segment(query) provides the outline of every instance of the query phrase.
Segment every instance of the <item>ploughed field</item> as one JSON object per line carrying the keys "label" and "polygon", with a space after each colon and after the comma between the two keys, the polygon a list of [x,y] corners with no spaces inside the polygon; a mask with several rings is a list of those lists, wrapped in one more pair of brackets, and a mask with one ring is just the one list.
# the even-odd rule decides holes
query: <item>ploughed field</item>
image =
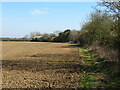
{"label": "ploughed field", "polygon": [[41,42],[2,42],[2,71],[3,75],[2,79],[3,83],[3,88],[72,88],[77,87],[77,83],[79,82],[79,69],[80,57],[77,49],[72,47],[71,44],[65,43],[59,43]]}

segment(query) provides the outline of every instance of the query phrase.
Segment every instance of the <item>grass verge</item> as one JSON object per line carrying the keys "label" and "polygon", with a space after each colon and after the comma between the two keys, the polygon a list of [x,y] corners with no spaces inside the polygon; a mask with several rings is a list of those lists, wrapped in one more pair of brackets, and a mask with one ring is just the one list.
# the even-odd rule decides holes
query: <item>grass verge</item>
{"label": "grass verge", "polygon": [[80,66],[81,71],[80,76],[80,82],[78,83],[79,87],[88,88],[119,88],[120,86],[120,77],[117,77],[112,74],[113,72],[111,71],[114,71],[114,68],[113,68],[115,64],[114,62],[110,62],[109,60],[102,58],[100,58],[96,51],[83,47],[79,45],[72,45],[78,48],[80,56],[81,56],[81,60],[82,60],[80,64],[81,68]]}

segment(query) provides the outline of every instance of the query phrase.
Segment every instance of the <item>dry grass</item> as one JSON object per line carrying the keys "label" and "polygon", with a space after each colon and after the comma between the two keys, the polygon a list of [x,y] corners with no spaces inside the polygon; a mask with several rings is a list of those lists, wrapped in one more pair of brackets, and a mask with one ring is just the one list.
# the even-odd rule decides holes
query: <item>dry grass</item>
{"label": "dry grass", "polygon": [[2,46],[3,51],[2,52],[3,56],[2,60],[3,66],[3,88],[62,88],[77,87],[77,84],[79,76],[79,69],[80,57],[79,57],[77,49],[74,48],[69,46],[71,44],[65,43],[58,43],[40,42],[2,42],[3,45]]}

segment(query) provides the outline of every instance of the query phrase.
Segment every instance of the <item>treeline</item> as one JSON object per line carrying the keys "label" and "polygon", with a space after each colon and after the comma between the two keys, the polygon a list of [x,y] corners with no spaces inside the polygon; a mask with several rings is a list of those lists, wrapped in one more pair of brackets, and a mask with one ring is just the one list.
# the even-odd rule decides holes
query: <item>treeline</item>
{"label": "treeline", "polygon": [[30,41],[30,39],[24,38],[0,38],[0,41]]}
{"label": "treeline", "polygon": [[112,19],[114,18],[106,13],[100,12],[94,12],[96,13],[92,13],[90,17],[90,20],[83,25],[81,31],[80,38],[80,42],[82,45],[86,45],[86,44],[90,45],[96,42],[97,43],[100,45],[108,45],[112,47],[115,47],[117,43],[120,40],[116,37],[118,37],[119,26],[118,25],[118,20]]}
{"label": "treeline", "polygon": [[32,32],[28,35],[27,35],[23,38],[28,38],[32,41],[47,42],[71,42],[76,43],[80,40],[77,39],[79,39],[79,35],[80,31],[67,29],[67,30],[62,31],[64,32],[58,31],[53,32],[55,33],[49,34],[41,34],[38,32]]}

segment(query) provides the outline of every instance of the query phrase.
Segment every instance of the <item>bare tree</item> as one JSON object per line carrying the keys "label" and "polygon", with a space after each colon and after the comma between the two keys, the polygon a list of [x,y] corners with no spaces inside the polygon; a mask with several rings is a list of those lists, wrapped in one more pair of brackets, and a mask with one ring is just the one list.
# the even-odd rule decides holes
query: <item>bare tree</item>
{"label": "bare tree", "polygon": [[32,37],[37,36],[42,35],[38,32],[32,32],[29,34],[29,38],[34,38]]}
{"label": "bare tree", "polygon": [[59,33],[62,31],[57,30],[52,33],[55,34],[57,36],[59,36]]}
{"label": "bare tree", "polygon": [[30,36],[26,35],[22,38],[28,39],[29,37]]}
{"label": "bare tree", "polygon": [[113,16],[118,18],[116,19],[119,19],[120,17],[120,1],[118,0],[100,0],[103,1],[98,4],[100,6],[105,6],[107,8],[105,9],[106,11],[107,12]]}

